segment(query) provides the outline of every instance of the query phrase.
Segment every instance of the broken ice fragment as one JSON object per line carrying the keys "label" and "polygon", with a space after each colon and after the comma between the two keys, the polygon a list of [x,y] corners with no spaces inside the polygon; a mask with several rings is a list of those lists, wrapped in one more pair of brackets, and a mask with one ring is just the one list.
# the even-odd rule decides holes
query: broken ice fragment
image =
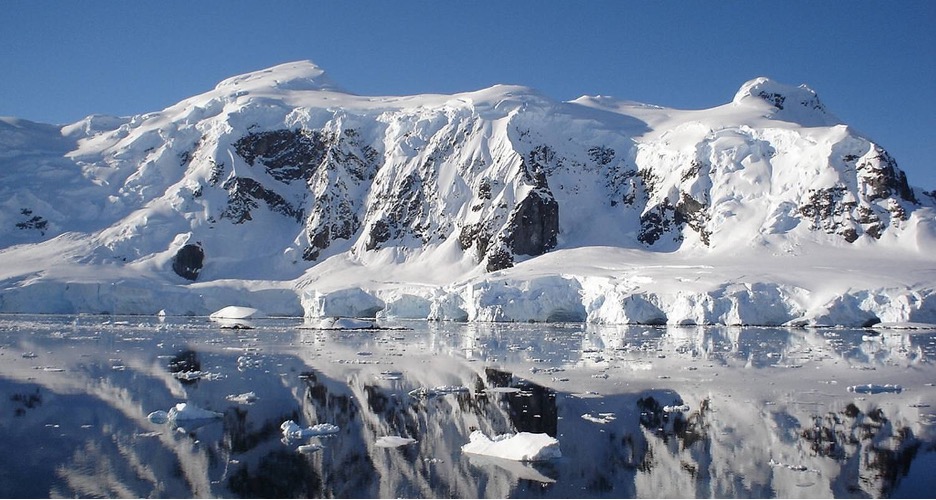
{"label": "broken ice fragment", "polygon": [[257,401],[257,396],[253,391],[237,395],[230,395],[226,396],[226,400],[232,402],[240,404],[251,404]]}
{"label": "broken ice fragment", "polygon": [[374,445],[378,447],[389,448],[394,448],[408,445],[417,442],[415,439],[398,436],[384,436],[377,439]]}
{"label": "broken ice fragment", "polygon": [[171,421],[200,420],[222,418],[224,414],[203,409],[196,406],[190,403],[179,403],[168,411],[168,419]]}
{"label": "broken ice fragment", "polygon": [[667,413],[671,413],[688,412],[690,409],[689,405],[683,404],[681,405],[669,405],[663,407],[663,411]]}
{"label": "broken ice fragment", "polygon": [[886,384],[882,385],[878,384],[864,384],[862,385],[855,385],[847,387],[847,391],[849,392],[865,394],[892,393],[898,393],[902,392],[902,388],[900,385],[890,384]]}
{"label": "broken ice fragment", "polygon": [[434,388],[421,387],[413,390],[408,393],[411,397],[418,398],[429,398],[443,395],[469,392],[468,388],[464,386],[438,386]]}
{"label": "broken ice fragment", "polygon": [[515,434],[505,434],[489,438],[481,431],[475,430],[469,437],[470,442],[461,448],[464,453],[483,455],[518,461],[540,461],[561,458],[561,453],[558,440],[543,433],[534,433],[522,432]]}
{"label": "broken ice fragment", "polygon": [[280,427],[285,439],[303,439],[307,438],[334,434],[340,431],[339,427],[333,424],[325,423],[314,425],[306,428],[302,428],[292,420],[288,420],[282,423]]}

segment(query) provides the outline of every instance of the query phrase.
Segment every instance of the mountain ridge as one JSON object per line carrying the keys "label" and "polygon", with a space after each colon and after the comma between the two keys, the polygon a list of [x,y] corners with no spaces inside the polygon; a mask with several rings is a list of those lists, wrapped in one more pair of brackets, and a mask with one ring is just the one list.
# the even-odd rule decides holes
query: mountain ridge
{"label": "mountain ridge", "polygon": [[[855,248],[877,258],[890,252],[908,255],[928,269],[932,266],[933,196],[911,185],[887,151],[851,130],[823,106],[814,90],[757,78],[744,83],[729,103],[707,110],[679,110],[596,97],[560,103],[525,87],[501,85],[460,94],[383,97],[358,96],[344,92],[315,63],[300,61],[225,79],[213,89],[160,111],[124,118],[93,116],[61,128],[11,119],[0,122],[0,162],[5,180],[0,236],[7,245],[0,252],[1,310],[16,311],[28,287],[68,288],[69,281],[95,266],[105,277],[126,276],[140,286],[188,296],[209,285],[223,298],[257,286],[296,296],[282,312],[317,314],[303,297],[328,259],[363,263],[364,275],[348,270],[347,290],[369,285],[371,292],[394,288],[366,274],[394,274],[385,268],[423,261],[431,289],[415,287],[419,312],[436,307],[436,317],[477,319],[486,315],[439,313],[444,287],[485,279],[554,251],[593,247],[634,249],[650,262],[660,254],[689,259],[728,258],[733,255],[810,255]],[[22,267],[23,254],[46,252],[49,260]],[[591,321],[587,305],[558,316]],[[177,312],[206,313],[203,302]],[[70,298],[64,310],[84,310]]]}

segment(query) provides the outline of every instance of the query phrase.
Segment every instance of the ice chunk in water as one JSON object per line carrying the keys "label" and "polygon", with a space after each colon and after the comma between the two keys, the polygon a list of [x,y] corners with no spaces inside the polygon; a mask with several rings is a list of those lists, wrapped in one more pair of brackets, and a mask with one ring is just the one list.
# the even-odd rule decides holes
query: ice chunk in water
{"label": "ice chunk in water", "polygon": [[388,448],[394,448],[408,445],[417,442],[415,439],[398,436],[384,436],[377,439],[375,446],[379,447]]}
{"label": "ice chunk in water", "polygon": [[284,438],[289,439],[302,439],[319,436],[334,434],[340,431],[339,427],[335,425],[327,423],[319,424],[304,428],[301,427],[292,420],[287,420],[281,424],[281,428]]}
{"label": "ice chunk in water", "polygon": [[471,442],[461,447],[464,453],[483,455],[518,461],[540,461],[561,458],[561,453],[558,440],[544,433],[534,433],[522,432],[515,434],[496,435],[493,439],[487,437],[482,431],[473,431],[469,438]]}

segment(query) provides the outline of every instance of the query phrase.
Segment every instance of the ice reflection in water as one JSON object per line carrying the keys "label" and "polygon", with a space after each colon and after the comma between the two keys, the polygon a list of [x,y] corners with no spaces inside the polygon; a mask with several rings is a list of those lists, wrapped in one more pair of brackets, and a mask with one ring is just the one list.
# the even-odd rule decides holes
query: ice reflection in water
{"label": "ice reflection in water", "polygon": [[[4,434],[0,464],[0,496],[84,496],[409,497],[655,497],[890,496],[932,491],[934,480],[924,464],[933,463],[936,419],[936,332],[638,327],[601,328],[576,325],[464,325],[411,323],[406,331],[328,332],[305,329],[300,320],[257,320],[253,329],[222,329],[204,319],[11,316],[0,318],[0,391],[5,399],[0,421]],[[559,438],[563,458],[535,465],[460,453],[474,429],[492,435],[519,431],[545,433]],[[148,421],[146,415],[184,401],[224,414],[223,419],[162,425]],[[304,427],[327,422],[341,428],[336,435],[285,440],[279,426],[288,419]],[[849,394],[848,385],[900,383],[902,393]],[[378,439],[393,436],[414,439],[396,447],[378,446]],[[237,398],[252,391],[256,398]]]}

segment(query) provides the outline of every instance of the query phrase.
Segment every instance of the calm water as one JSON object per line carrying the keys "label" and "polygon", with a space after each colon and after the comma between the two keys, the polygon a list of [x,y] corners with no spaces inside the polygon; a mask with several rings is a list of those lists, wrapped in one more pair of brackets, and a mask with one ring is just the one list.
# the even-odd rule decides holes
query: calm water
{"label": "calm water", "polygon": [[[0,497],[876,497],[930,496],[936,485],[936,331],[794,330],[771,328],[602,328],[579,325],[477,325],[404,323],[399,330],[344,332],[313,330],[300,319],[257,320],[250,329],[228,329],[204,319],[89,316],[0,316]],[[558,438],[563,458],[540,463],[523,463],[461,453],[475,428],[489,435],[520,431],[546,433]],[[160,425],[146,416],[184,401],[224,415],[212,420]],[[300,440],[284,440],[279,425],[289,418],[304,426],[330,422],[341,429],[336,435]],[[417,442],[392,449],[375,445],[381,436],[405,436]],[[299,453],[298,447],[311,444],[318,450]]]}

